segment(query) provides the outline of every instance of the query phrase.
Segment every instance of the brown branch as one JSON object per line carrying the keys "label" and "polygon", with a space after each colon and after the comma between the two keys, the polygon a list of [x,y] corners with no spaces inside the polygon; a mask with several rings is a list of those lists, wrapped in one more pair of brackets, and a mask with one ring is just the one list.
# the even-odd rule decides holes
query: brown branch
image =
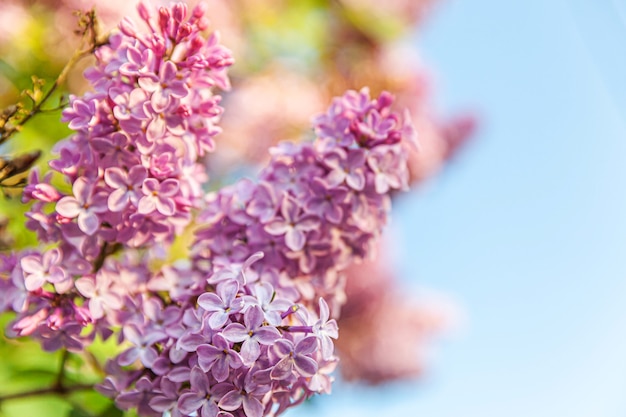
{"label": "brown branch", "polygon": [[5,401],[36,396],[45,395],[66,395],[74,392],[90,390],[94,388],[94,384],[77,384],[79,385],[68,386],[70,387],[58,386],[54,386],[16,393],[3,395],[0,395],[0,403]]}
{"label": "brown branch", "polygon": [[[42,106],[51,98],[53,94],[60,86],[64,84],[71,69],[82,59],[94,53],[96,49],[104,45],[108,42],[108,36],[99,37],[96,27],[97,22],[93,10],[86,14],[89,23],[84,23],[86,27],[83,33],[83,39],[88,38],[88,47],[84,49],[78,49],[68,61],[55,80],[52,86],[39,100],[35,100],[35,94],[27,94],[33,101],[33,107],[22,117],[10,127],[3,127],[0,131],[0,144],[6,141],[34,116],[43,111]],[[37,83],[35,79],[34,85]]]}

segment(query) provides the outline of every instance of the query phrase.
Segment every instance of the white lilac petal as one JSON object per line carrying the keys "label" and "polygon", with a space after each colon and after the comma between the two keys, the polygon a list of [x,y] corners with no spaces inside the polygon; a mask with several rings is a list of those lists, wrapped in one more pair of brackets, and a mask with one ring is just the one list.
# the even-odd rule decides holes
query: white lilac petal
{"label": "white lilac petal", "polygon": [[306,239],[305,235],[302,231],[295,228],[289,228],[285,235],[285,243],[288,248],[293,251],[297,251],[301,250],[304,246]]}
{"label": "white lilac petal", "polygon": [[126,208],[131,199],[131,193],[124,189],[118,188],[111,193],[108,198],[107,202],[107,206],[111,212],[120,212]]}
{"label": "white lilac petal", "polygon": [[98,229],[100,225],[100,221],[96,213],[92,211],[88,210],[82,210],[78,215],[78,220],[77,222],[80,229],[85,233],[90,236],[94,234]]}
{"label": "white lilac petal", "polygon": [[24,283],[25,289],[28,291],[35,291],[41,288],[46,282],[45,276],[42,274],[30,274],[25,278]]}
{"label": "white lilac petal", "polygon": [[19,260],[23,271],[30,274],[38,273],[42,273],[46,270],[43,267],[40,256],[35,255],[28,255]]}
{"label": "white lilac petal", "polygon": [[352,172],[347,175],[346,180],[347,185],[354,189],[354,190],[361,191],[365,188],[365,176],[361,169],[356,171]]}
{"label": "white lilac petal", "polygon": [[94,320],[98,320],[104,316],[103,303],[101,298],[93,298],[89,300],[88,299],[88,304],[89,310]]}
{"label": "white lilac petal", "polygon": [[153,92],[160,88],[160,81],[156,75],[152,74],[143,74],[138,80],[139,86],[145,91],[149,92]]}
{"label": "white lilac petal", "polygon": [[57,212],[64,217],[69,218],[74,218],[78,216],[81,212],[82,206],[73,196],[67,196],[62,198],[57,202],[56,207]]}
{"label": "white lilac petal", "polygon": [[128,177],[120,168],[116,167],[106,168],[104,175],[104,179],[106,184],[113,188],[120,188],[125,187],[128,183]]}
{"label": "white lilac petal", "polygon": [[225,325],[229,318],[229,313],[225,311],[214,311],[209,318],[208,323],[210,328],[216,330],[221,328]]}
{"label": "white lilac petal", "polygon": [[221,298],[217,294],[213,293],[203,293],[198,299],[198,305],[208,312],[220,311],[224,308],[224,304]]}
{"label": "white lilac petal", "polygon": [[72,190],[74,195],[78,201],[83,203],[88,202],[92,192],[92,186],[85,177],[80,177],[76,179],[72,187]]}
{"label": "white lilac petal", "polygon": [[175,210],[175,203],[173,200],[164,198],[157,198],[155,201],[157,211],[166,216],[171,216],[174,214]]}
{"label": "white lilac petal", "polygon": [[320,340],[322,357],[325,360],[331,359],[334,353],[334,345],[332,341],[328,336],[323,335],[318,339]]}
{"label": "white lilac petal", "polygon": [[320,321],[323,323],[327,322],[330,316],[330,313],[328,305],[326,301],[321,297],[320,297],[318,302],[319,304],[320,317]]}
{"label": "white lilac petal", "polygon": [[156,199],[154,196],[150,195],[146,195],[140,199],[139,202],[137,211],[139,214],[143,214],[145,215],[150,214],[155,211],[156,207]]}
{"label": "white lilac petal", "polygon": [[269,223],[264,226],[264,230],[268,233],[272,235],[280,235],[285,234],[289,229],[290,231],[290,226],[283,220],[281,220],[277,219]]}
{"label": "white lilac petal", "polygon": [[92,277],[84,277],[77,279],[75,284],[77,289],[84,297],[88,298],[92,298],[96,296],[96,280]]}
{"label": "white lilac petal", "polygon": [[324,332],[330,337],[336,339],[338,338],[338,327],[337,323],[335,319],[332,319],[327,322],[324,326]]}
{"label": "white lilac petal", "polygon": [[247,330],[244,326],[239,323],[231,323],[226,327],[222,333],[222,336],[228,340],[235,343],[242,342],[250,337]]}

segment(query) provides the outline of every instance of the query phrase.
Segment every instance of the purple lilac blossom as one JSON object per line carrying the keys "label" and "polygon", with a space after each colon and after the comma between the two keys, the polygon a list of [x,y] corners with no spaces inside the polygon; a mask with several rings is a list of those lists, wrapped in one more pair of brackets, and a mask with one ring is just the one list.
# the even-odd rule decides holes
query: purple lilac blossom
{"label": "purple lilac blossom", "polygon": [[[370,98],[369,91],[365,88],[358,92],[351,91],[333,100],[328,112],[315,118],[314,125],[318,137],[313,143],[282,144],[271,150],[272,159],[261,173],[257,185],[247,180],[210,195],[203,217],[208,225],[199,231],[193,248],[196,265],[230,257],[216,242],[230,241],[230,248],[237,247],[239,257],[263,250],[267,256],[251,268],[257,272],[276,267],[282,284],[278,294],[293,286],[302,296],[294,302],[304,302],[313,310],[320,296],[328,299],[334,311],[338,311],[343,295],[341,273],[350,263],[373,255],[372,243],[379,237],[388,217],[391,192],[407,188],[408,174],[407,165],[408,147],[415,146],[416,136],[406,114],[401,115],[391,110],[392,96],[384,91],[377,99]],[[239,209],[249,207],[244,213]]]}
{"label": "purple lilac blossom", "polygon": [[[205,6],[197,6],[190,14],[182,3],[154,10],[141,2],[138,12],[150,30],[145,35],[127,18],[105,46],[96,51],[97,65],[85,73],[95,91],[72,99],[63,116],[76,133],[56,148],[60,156],[49,165],[72,185],[71,195],[52,188],[46,178],[33,187],[26,198],[36,200],[27,218],[44,243],[56,243],[59,247],[42,253],[31,251],[4,260],[0,267],[0,289],[16,296],[15,302],[0,298],[0,307],[19,313],[6,332],[11,336],[36,336],[46,350],[81,350],[98,335],[106,339],[116,330],[125,350],[107,364],[107,376],[98,389],[124,409],[136,408],[140,416],[180,415],[260,417],[279,414],[317,393],[329,393],[336,364],[333,341],[339,333],[334,319],[343,298],[343,269],[368,255],[388,217],[389,193],[407,187],[406,148],[415,139],[409,120],[391,111],[392,97],[387,92],[372,100],[367,89],[349,92],[333,101],[328,112],[313,121],[317,138],[314,143],[280,145],[271,151],[272,160],[255,181],[243,180],[203,199],[202,184],[207,178],[197,158],[213,150],[221,108],[212,87],[229,88],[226,70],[233,60],[215,34],[206,41],[199,33],[206,28]],[[198,219],[206,224],[197,234],[190,263],[158,268],[150,262],[191,222],[191,208],[206,206]],[[122,249],[124,256],[111,256]]]}
{"label": "purple lilac blossom", "polygon": [[[94,89],[80,97],[72,95],[62,117],[75,134],[55,146],[58,157],[50,162],[50,168],[72,186],[70,194],[52,184],[50,173],[42,179],[35,173],[23,199],[35,201],[27,215],[27,226],[37,232],[40,241],[54,249],[16,254],[17,268],[0,274],[7,293],[16,293],[16,302],[10,305],[18,314],[6,333],[14,335],[32,335],[46,341],[44,348],[53,350],[63,347],[63,339],[75,349],[74,336],[83,344],[89,344],[97,332],[109,336],[111,327],[121,325],[133,304],[139,309],[150,304],[136,301],[145,291],[151,273],[127,259],[118,262],[102,262],[116,252],[132,253],[132,248],[146,249],[157,244],[167,244],[191,222],[191,209],[202,205],[202,183],[208,179],[198,157],[213,149],[213,138],[220,130],[217,123],[222,112],[215,88],[228,89],[226,70],[233,62],[230,52],[220,44],[217,34],[206,39],[201,32],[208,26],[202,5],[188,13],[186,5],[179,4],[156,11],[145,5],[139,6],[149,32],[143,33],[126,20],[95,53],[96,65],[84,73]],[[154,362],[149,345],[141,357],[147,367]],[[91,332],[76,331],[74,324],[95,326]],[[126,361],[130,362],[134,355],[127,354]],[[146,333],[144,343],[153,337]],[[137,323],[139,329],[146,323]]]}

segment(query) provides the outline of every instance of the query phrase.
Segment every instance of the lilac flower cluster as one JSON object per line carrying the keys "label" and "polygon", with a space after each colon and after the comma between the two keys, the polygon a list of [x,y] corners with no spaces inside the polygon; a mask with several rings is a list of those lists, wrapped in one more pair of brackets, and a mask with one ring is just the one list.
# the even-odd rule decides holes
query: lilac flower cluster
{"label": "lilac flower cluster", "polygon": [[266,256],[252,267],[266,281],[291,293],[291,298],[313,306],[320,295],[331,302],[335,309],[342,303],[342,280],[340,272],[356,260],[372,255],[372,244],[378,237],[387,220],[391,191],[407,188],[407,147],[415,144],[416,136],[408,118],[391,111],[392,96],[384,92],[376,99],[371,99],[366,88],[359,92],[349,91],[343,97],[335,98],[327,113],[317,117],[314,122],[317,139],[312,143],[295,144],[285,143],[273,149],[271,163],[261,172],[258,184],[246,179],[209,196],[207,207],[201,215],[202,222],[208,225],[199,232],[194,247],[194,263],[199,270],[240,261],[259,250]]}
{"label": "lilac flower cluster", "polygon": [[[197,159],[214,148],[213,137],[220,131],[216,124],[222,111],[219,105],[221,97],[212,92],[215,87],[227,89],[229,85],[226,71],[233,61],[229,51],[219,43],[217,34],[205,39],[201,33],[207,26],[204,7],[198,6],[189,14],[186,5],[181,3],[156,11],[140,3],[139,12],[148,33],[141,33],[131,20],[125,19],[106,45],[96,51],[96,66],[87,70],[86,75],[95,90],[80,97],[72,97],[62,117],[76,133],[58,145],[59,158],[50,162],[51,169],[62,175],[72,190],[67,193],[51,184],[52,172],[41,179],[36,171],[24,192],[24,202],[35,200],[27,216],[27,226],[36,231],[41,242],[54,248],[40,251],[30,251],[6,258],[1,265],[2,284],[17,302],[2,305],[2,312],[10,308],[18,314],[7,333],[16,336],[31,336],[41,339],[45,350],[55,350],[63,347],[79,351],[92,340],[96,331],[118,324],[113,320],[102,322],[105,313],[121,308],[125,294],[132,294],[119,272],[102,268],[106,258],[117,252],[169,243],[192,220],[191,209],[201,206],[203,196],[202,185],[207,179],[204,167]],[[96,330],[86,335],[85,327],[92,325]]]}
{"label": "lilac flower cluster", "polygon": [[[319,314],[282,296],[270,283],[259,280],[257,275],[249,274],[250,266],[264,256],[258,252],[243,263],[216,269],[209,275],[192,270],[169,267],[154,275],[140,272],[141,278],[133,284],[136,289],[145,287],[153,291],[167,290],[167,301],[153,293],[145,292],[126,298],[128,307],[124,310],[109,309],[108,315],[123,328],[120,336],[130,347],[117,356],[108,366],[109,374],[98,388],[100,392],[115,399],[117,405],[123,409],[136,408],[142,416],[158,416],[167,411],[174,416],[196,414],[200,416],[238,416],[257,417],[279,414],[287,408],[296,405],[315,393],[330,392],[331,373],[337,363],[331,338],[337,338],[336,320],[330,319],[327,303],[319,299]],[[140,371],[130,365],[138,362],[142,365]]]}
{"label": "lilac flower cluster", "polygon": [[[336,363],[333,340],[339,336],[335,317],[342,302],[342,271],[349,265],[372,254],[373,245],[387,220],[391,192],[407,187],[407,149],[416,138],[408,118],[391,111],[392,97],[387,92],[372,100],[367,89],[352,91],[334,100],[328,112],[315,119],[316,141],[304,144],[284,144],[272,150],[272,158],[255,183],[247,179],[203,198],[201,186],[207,179],[198,158],[213,149],[213,136],[219,132],[220,97],[212,92],[213,87],[228,88],[226,70],[233,60],[215,35],[205,41],[200,32],[207,26],[202,5],[189,14],[184,3],[153,11],[141,4],[138,11],[149,31],[145,35],[127,18],[107,45],[96,52],[97,65],[86,73],[95,91],[73,99],[62,117],[76,133],[57,148],[61,156],[49,165],[72,185],[69,193],[52,185],[50,174],[40,179],[36,172],[25,192],[25,200],[34,200],[28,224],[49,247],[0,257],[0,310],[18,313],[6,333],[11,336],[30,336],[40,340],[45,350],[83,351],[96,337],[114,337],[126,349],[106,365],[107,377],[97,388],[123,409],[136,408],[141,416],[156,416],[257,417],[277,415],[316,393],[329,392]],[[165,246],[192,221],[192,209],[205,205],[197,220],[204,224],[192,246],[192,261],[171,266],[153,262],[159,245]]]}
{"label": "lilac flower cluster", "polygon": [[[120,242],[128,246],[136,247],[155,242],[167,242],[191,221],[190,209],[198,206],[202,195],[201,184],[207,180],[203,165],[197,162],[198,158],[214,148],[213,138],[220,130],[215,124],[222,110],[219,106],[220,98],[211,91],[214,86],[224,89],[229,87],[226,71],[233,61],[228,50],[218,44],[218,37],[214,34],[207,42],[200,33],[207,25],[202,7],[195,8],[189,17],[185,4],[178,4],[155,13],[143,4],[138,10],[150,32],[141,34],[130,19],[124,19],[119,32],[111,36],[109,44],[96,52],[97,65],[85,74],[95,89],[81,97],[71,97],[70,104],[63,112],[63,118],[76,133],[57,147],[61,157],[50,162],[51,169],[60,173],[72,184],[72,192],[65,195],[45,181],[32,183],[26,188],[25,199],[34,199],[36,203],[29,214],[31,228],[39,232],[40,239],[45,242],[61,241],[64,254],[92,260],[97,254],[92,249],[101,247],[103,242],[111,243]],[[47,215],[44,209],[47,203],[56,203],[55,210]]]}

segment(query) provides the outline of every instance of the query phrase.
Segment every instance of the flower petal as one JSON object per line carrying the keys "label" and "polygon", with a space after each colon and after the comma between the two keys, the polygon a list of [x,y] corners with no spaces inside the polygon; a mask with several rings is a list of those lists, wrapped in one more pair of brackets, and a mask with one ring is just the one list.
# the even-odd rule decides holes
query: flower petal
{"label": "flower petal", "polygon": [[56,207],[57,212],[64,217],[70,218],[74,218],[78,216],[81,211],[81,206],[79,202],[72,196],[67,196],[62,198],[57,202]]}
{"label": "flower petal", "polygon": [[78,225],[81,230],[85,233],[90,236],[94,234],[98,229],[100,225],[100,221],[96,213],[84,210],[79,213],[78,218]]}

